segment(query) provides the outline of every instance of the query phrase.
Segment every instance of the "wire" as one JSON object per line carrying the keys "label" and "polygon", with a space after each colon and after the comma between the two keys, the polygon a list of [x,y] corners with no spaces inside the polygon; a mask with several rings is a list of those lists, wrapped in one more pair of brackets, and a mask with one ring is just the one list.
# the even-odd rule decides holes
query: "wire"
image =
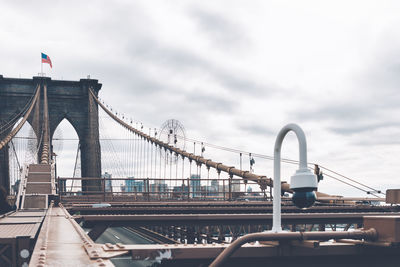
{"label": "wire", "polygon": [[[254,153],[249,152],[241,150],[229,148],[222,146],[216,145],[202,141],[180,136],[177,136],[177,137],[186,141],[197,143],[201,143],[208,146],[209,147],[217,149],[234,153],[238,153],[239,155],[246,154],[251,155],[255,157],[270,160],[274,160],[274,157],[266,155]],[[357,181],[339,173],[325,167],[321,165],[313,163],[309,163],[309,165],[318,165],[320,168],[333,173],[334,174],[353,182],[357,184],[372,190],[373,191],[380,194],[386,195],[386,194],[376,189]],[[359,187],[349,184],[338,178],[330,176],[330,177],[352,186],[364,192],[366,192],[369,194],[373,194],[369,191],[362,189]],[[300,161],[284,158],[280,160],[285,163],[292,164],[296,164],[296,166],[299,162]],[[328,174],[324,174],[324,175],[329,176]],[[313,169],[310,166],[309,169]]]}
{"label": "wire", "polygon": [[338,173],[323,166],[319,165],[318,165],[320,168],[331,172],[337,175],[353,182],[360,185],[370,189],[376,192],[376,193],[380,193],[381,194],[386,195],[386,194],[369,186],[368,186],[357,181],[348,177]]}
{"label": "wire", "polygon": [[380,197],[368,191],[356,186],[342,180],[327,174],[324,175],[327,176],[336,180],[343,183],[355,188],[364,192],[368,194],[370,194],[376,197]]}
{"label": "wire", "polygon": [[[274,160],[274,157],[266,155],[254,153],[246,151],[235,149],[230,148],[209,143],[200,141],[183,136],[176,135],[177,138],[182,140],[187,141],[193,142],[194,148],[193,154],[195,154],[195,149],[197,143],[202,145],[202,147],[206,146],[228,152],[235,153],[242,155],[242,154],[246,154],[259,158],[269,160]],[[369,186],[348,177],[344,175],[338,173],[318,164],[320,168],[325,170],[350,181],[368,189],[372,190],[377,193],[384,194],[379,190],[377,190]],[[371,192],[360,187],[344,181],[341,179],[328,174],[323,174],[326,176],[332,178],[357,189],[372,195],[377,196]],[[288,164],[292,164],[296,165],[299,164],[299,161],[285,158],[282,158],[281,161]],[[164,169],[164,179],[166,175],[166,171]],[[317,165],[313,163],[309,163],[309,165]],[[309,169],[313,169],[312,167],[308,167]],[[166,161],[163,163],[166,164]],[[163,167],[166,168],[166,166]]]}
{"label": "wire", "polygon": [[11,119],[4,124],[2,125],[0,125],[0,134],[7,130],[8,129],[15,124],[15,123],[22,115],[23,114],[29,109],[30,105],[32,102],[36,94],[36,93],[37,92],[33,93],[31,97],[25,105],[24,108]]}

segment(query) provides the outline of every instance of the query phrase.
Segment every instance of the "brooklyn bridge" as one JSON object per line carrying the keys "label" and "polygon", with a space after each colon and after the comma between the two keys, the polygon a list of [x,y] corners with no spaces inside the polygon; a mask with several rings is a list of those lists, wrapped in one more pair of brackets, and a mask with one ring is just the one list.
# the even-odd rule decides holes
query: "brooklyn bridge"
{"label": "brooklyn bridge", "polygon": [[[297,124],[285,125],[277,135],[274,155],[260,155],[214,145],[188,138],[180,121],[169,119],[158,129],[146,127],[128,114],[118,112],[99,96],[102,86],[97,80],[88,78],[77,81],[53,80],[48,77],[39,76],[28,79],[0,77],[0,187],[1,191],[0,242],[0,266],[246,266],[378,266],[398,266],[400,259],[400,190],[391,189],[384,192],[320,165],[307,162],[306,135]],[[57,175],[57,146],[63,138],[57,136],[57,128],[66,120],[76,132],[77,147],[70,178]],[[366,197],[343,197],[318,191],[318,183],[329,178],[362,191]],[[280,151],[285,134],[294,131],[299,141],[299,160],[281,158]],[[258,173],[253,169],[255,161],[272,161],[275,167],[267,173]],[[223,150],[234,154],[237,159],[234,166],[230,160],[214,158],[210,151]],[[280,177],[281,164],[299,165],[299,170],[291,177]]]}

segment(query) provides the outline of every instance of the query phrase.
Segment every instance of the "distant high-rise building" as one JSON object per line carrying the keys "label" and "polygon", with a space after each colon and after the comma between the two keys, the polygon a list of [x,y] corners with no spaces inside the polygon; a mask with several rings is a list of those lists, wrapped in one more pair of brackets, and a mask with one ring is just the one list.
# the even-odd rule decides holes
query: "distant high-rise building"
{"label": "distant high-rise building", "polygon": [[144,181],[142,180],[138,180],[140,181],[135,180],[134,177],[129,177],[128,176],[129,180],[125,180],[126,192],[144,192]]}
{"label": "distant high-rise building", "polygon": [[214,192],[218,191],[219,181],[215,179],[211,180],[211,191],[215,191]]}
{"label": "distant high-rise building", "polygon": [[159,182],[152,184],[150,184],[150,192],[154,193],[155,192],[167,192],[168,190],[168,184]]}
{"label": "distant high-rise building", "polygon": [[211,185],[208,187],[207,188],[208,196],[216,196],[219,194],[217,193],[219,189],[219,181],[217,179],[213,179],[212,181],[211,179]]}
{"label": "distant high-rise building", "polygon": [[120,184],[120,188],[121,192],[126,192],[126,186],[124,184]]}
{"label": "distant high-rise building", "polygon": [[196,174],[192,174],[190,177],[190,185],[193,198],[194,197],[202,196],[201,195],[201,179],[200,175]]}
{"label": "distant high-rise building", "polygon": [[100,176],[104,179],[105,187],[105,191],[108,192],[112,192],[112,182],[111,177],[112,179],[112,174],[110,174],[107,172],[106,172]]}
{"label": "distant high-rise building", "polygon": [[240,180],[236,179],[232,179],[231,188],[232,192],[240,192]]}

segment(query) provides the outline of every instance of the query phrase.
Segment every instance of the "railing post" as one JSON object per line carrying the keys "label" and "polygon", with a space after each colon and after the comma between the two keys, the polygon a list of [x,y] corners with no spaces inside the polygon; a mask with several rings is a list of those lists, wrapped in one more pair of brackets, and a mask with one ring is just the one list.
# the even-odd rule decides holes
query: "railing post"
{"label": "railing post", "polygon": [[57,180],[58,186],[59,201],[61,204],[62,201],[62,197],[61,186],[60,188],[61,185],[60,178],[59,176]]}
{"label": "railing post", "polygon": [[106,193],[105,189],[106,179],[105,177],[102,184],[103,196],[103,201],[106,201]]}
{"label": "railing post", "polygon": [[231,174],[229,174],[229,181],[228,179],[229,183],[229,188],[228,186],[229,194],[229,201],[232,201],[232,181],[233,175]]}
{"label": "railing post", "polygon": [[225,202],[226,198],[225,193],[226,195],[225,188],[225,179],[223,179],[223,199]]}
{"label": "railing post", "polygon": [[185,182],[183,178],[182,180],[181,191],[181,199],[184,200],[184,186]]}
{"label": "railing post", "polygon": [[187,179],[187,191],[188,195],[187,193],[188,197],[187,195],[187,200],[190,201],[190,181],[188,177]]}
{"label": "railing post", "polygon": [[147,193],[147,197],[149,203],[150,201],[150,193],[149,182],[149,178],[147,178],[146,181]]}
{"label": "railing post", "polygon": [[137,199],[137,186],[134,186],[134,190],[135,202]]}

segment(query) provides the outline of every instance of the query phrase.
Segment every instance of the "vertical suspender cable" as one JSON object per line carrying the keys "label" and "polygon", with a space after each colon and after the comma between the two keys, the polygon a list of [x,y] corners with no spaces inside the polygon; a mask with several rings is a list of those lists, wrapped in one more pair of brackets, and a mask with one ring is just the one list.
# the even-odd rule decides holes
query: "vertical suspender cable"
{"label": "vertical suspender cable", "polygon": [[133,170],[134,175],[132,176],[137,177],[138,173],[137,175],[137,139],[136,134],[133,134],[134,142],[134,157],[133,161],[134,167],[134,172]]}

